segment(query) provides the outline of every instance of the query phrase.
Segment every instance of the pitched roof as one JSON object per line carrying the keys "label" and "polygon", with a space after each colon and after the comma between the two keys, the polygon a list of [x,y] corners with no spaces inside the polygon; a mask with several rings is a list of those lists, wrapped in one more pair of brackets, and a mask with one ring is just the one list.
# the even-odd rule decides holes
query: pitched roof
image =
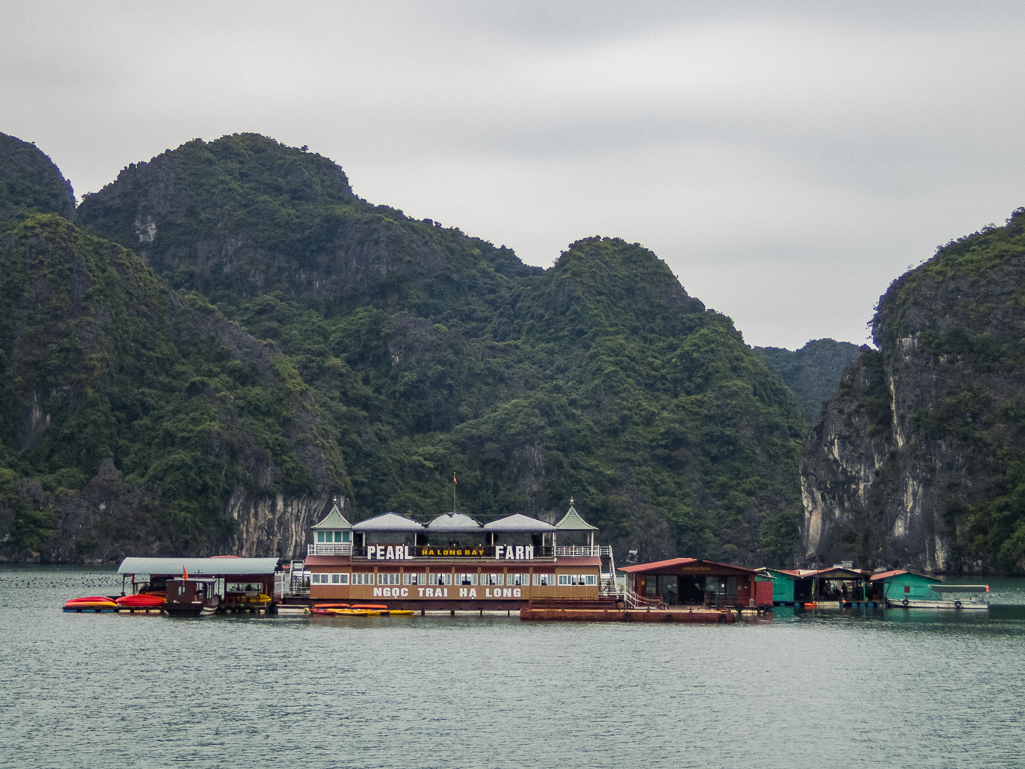
{"label": "pitched roof", "polygon": [[558,530],[563,531],[589,531],[596,530],[599,528],[589,524],[579,515],[572,504],[570,508],[561,520],[555,525]]}
{"label": "pitched roof", "polygon": [[326,517],[318,523],[310,527],[315,530],[328,529],[336,530],[339,529],[351,529],[352,525],[348,522],[342,514],[338,506],[334,505]]}
{"label": "pitched roof", "polygon": [[699,559],[689,558],[677,558],[662,561],[628,566],[620,568],[619,571],[630,573],[640,573],[661,572],[672,573],[672,569],[685,566],[695,567],[695,569],[688,569],[689,572],[702,568],[709,568],[710,570],[723,569],[738,573],[751,574],[757,574],[754,570],[736,566]]}
{"label": "pitched roof", "polygon": [[352,526],[352,530],[365,531],[393,531],[416,532],[425,530],[424,525],[393,512],[388,512],[358,523]]}
{"label": "pitched roof", "polygon": [[462,513],[454,512],[442,514],[430,521],[427,525],[427,530],[432,531],[458,533],[473,533],[481,531],[481,524],[471,517]]}
{"label": "pitched roof", "polygon": [[512,532],[546,533],[556,531],[555,526],[521,514],[515,514],[486,524],[482,527],[487,531]]}
{"label": "pitched roof", "polygon": [[899,569],[872,575],[869,581],[883,581],[909,574],[923,578],[938,583],[942,581],[940,579],[916,572]]}

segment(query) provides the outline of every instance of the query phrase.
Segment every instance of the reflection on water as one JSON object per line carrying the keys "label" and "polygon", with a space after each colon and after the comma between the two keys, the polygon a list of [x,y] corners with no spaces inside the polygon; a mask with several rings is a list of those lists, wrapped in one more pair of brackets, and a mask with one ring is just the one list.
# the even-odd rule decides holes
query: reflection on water
{"label": "reflection on water", "polygon": [[887,766],[990,767],[1021,766],[1019,742],[1025,709],[1020,696],[1025,677],[1025,581],[991,581],[993,605],[988,616],[945,611],[776,609],[773,620],[725,626],[531,624],[503,618],[346,618],[286,619],[250,617],[174,620],[161,617],[63,614],[60,606],[72,596],[119,591],[120,581],[109,571],[43,568],[0,568],[0,767],[167,767],[257,767],[291,765],[314,767],[758,767]]}

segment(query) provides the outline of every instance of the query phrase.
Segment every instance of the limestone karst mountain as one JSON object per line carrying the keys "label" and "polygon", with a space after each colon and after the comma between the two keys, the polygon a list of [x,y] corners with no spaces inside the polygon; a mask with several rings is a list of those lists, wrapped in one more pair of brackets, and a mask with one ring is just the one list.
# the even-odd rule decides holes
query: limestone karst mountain
{"label": "limestone karst mountain", "polygon": [[[87,279],[55,283],[62,301],[78,313],[39,311],[34,278],[8,279],[2,289],[11,311],[40,325],[35,337],[13,322],[3,327],[0,347],[39,360],[39,372],[26,379],[9,355],[0,370],[0,386],[12,391],[11,428],[3,436],[8,542],[55,559],[108,558],[123,540],[181,551],[296,552],[310,510],[333,495],[345,495],[351,520],[390,510],[428,515],[451,505],[451,476],[458,474],[460,505],[484,518],[518,512],[551,517],[573,495],[607,542],[652,558],[682,554],[741,561],[786,563],[797,544],[799,517],[798,459],[803,428],[797,401],[726,319],[688,295],[664,263],[644,247],[612,238],[591,237],[572,244],[549,271],[527,267],[510,250],[357,198],[342,170],[326,158],[243,133],[207,143],[197,140],[125,169],[115,182],[81,202],[76,225],[55,218],[30,218],[0,234],[4,264],[72,275],[85,263]],[[98,490],[121,484],[131,489],[116,520],[100,524]],[[51,453],[24,445],[24,425],[46,424],[37,447],[62,436]],[[80,377],[74,409],[62,392],[61,368]],[[95,405],[86,430],[62,430],[86,403]],[[85,511],[69,526],[64,497]],[[75,342],[66,355],[54,341],[63,335]]]}
{"label": "limestone karst mountain", "polygon": [[803,455],[802,478],[805,511],[803,538],[807,559],[827,563],[850,558],[864,565],[948,571],[988,571],[1019,572],[1025,570],[1025,316],[1025,210],[1018,209],[1003,227],[990,227],[941,248],[931,260],[894,281],[880,301],[872,331],[879,350],[865,350],[812,430]]}

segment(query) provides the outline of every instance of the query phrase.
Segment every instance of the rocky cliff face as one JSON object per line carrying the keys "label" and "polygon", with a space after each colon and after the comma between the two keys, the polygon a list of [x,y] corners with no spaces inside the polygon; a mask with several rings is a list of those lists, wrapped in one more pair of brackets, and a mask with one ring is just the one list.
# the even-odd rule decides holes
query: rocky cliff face
{"label": "rocky cliff face", "polygon": [[802,459],[802,486],[805,514],[802,534],[807,559],[824,563],[850,558],[865,566],[906,567],[943,572],[1025,571],[1025,463],[1025,211],[1018,210],[1005,227],[988,229],[943,247],[932,260],[895,281],[882,298],[872,328],[878,351],[865,351],[810,432]]}

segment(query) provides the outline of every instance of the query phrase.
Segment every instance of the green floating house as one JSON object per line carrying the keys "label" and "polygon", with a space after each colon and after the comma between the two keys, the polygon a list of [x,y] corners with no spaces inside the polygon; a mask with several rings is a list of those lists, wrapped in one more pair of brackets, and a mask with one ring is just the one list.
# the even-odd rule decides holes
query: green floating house
{"label": "green floating house", "polygon": [[903,570],[894,570],[873,575],[870,579],[873,584],[882,585],[882,592],[884,600],[890,605],[897,604],[908,606],[911,601],[935,601],[939,596],[931,587],[941,583],[940,579],[915,572]]}

